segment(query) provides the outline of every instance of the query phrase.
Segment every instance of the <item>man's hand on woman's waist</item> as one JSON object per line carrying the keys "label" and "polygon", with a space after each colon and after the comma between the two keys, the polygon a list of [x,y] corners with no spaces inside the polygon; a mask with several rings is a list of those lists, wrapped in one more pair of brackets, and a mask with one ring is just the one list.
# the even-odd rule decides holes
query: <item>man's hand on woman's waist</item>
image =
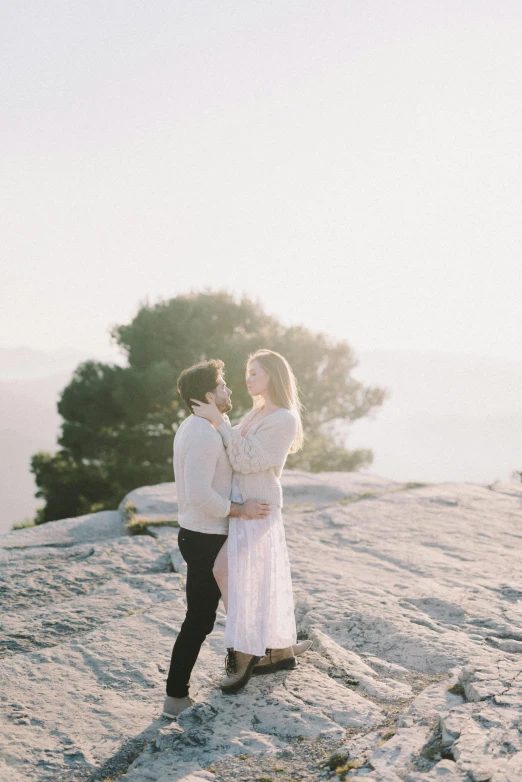
{"label": "man's hand on woman's waist", "polygon": [[246,519],[253,519],[262,518],[268,516],[270,512],[270,503],[263,501],[254,499],[250,499],[242,504],[231,502],[229,517],[238,517]]}

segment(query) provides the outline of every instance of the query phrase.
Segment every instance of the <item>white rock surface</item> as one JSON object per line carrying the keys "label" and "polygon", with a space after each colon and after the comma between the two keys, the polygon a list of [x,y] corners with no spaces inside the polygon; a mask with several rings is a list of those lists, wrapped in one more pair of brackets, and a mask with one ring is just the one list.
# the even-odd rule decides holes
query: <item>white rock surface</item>
{"label": "white rock surface", "polygon": [[[94,780],[126,771],[122,779],[131,782],[217,779],[208,766],[227,756],[273,755],[298,751],[300,736],[315,741],[338,740],[349,765],[348,778],[363,776],[373,780],[511,782],[522,779],[522,584],[519,549],[522,532],[522,487],[516,483],[492,486],[452,484],[411,488],[375,476],[337,473],[312,475],[296,471],[284,475],[286,528],[292,564],[299,631],[315,643],[295,671],[256,678],[237,696],[223,696],[217,686],[223,670],[223,611],[195,669],[192,694],[198,702],[173,724],[159,717],[172,644],[184,616],[184,576],[175,529],[150,527],[150,536],[129,537],[119,512],[105,512],[13,532],[0,538],[0,779],[4,782],[59,780]],[[134,491],[121,504],[134,503],[138,514],[152,519],[176,517],[175,484],[163,484]]]}
{"label": "white rock surface", "polygon": [[164,483],[153,486],[140,487],[126,495],[120,504],[119,511],[123,514],[127,506],[133,506],[135,514],[144,519],[150,519],[151,521],[176,519],[178,511],[177,496],[175,483]]}
{"label": "white rock surface", "polygon": [[113,539],[121,536],[124,532],[124,526],[121,515],[118,511],[103,511],[99,513],[87,514],[79,517],[71,518],[13,531],[0,537],[0,542],[2,549],[14,549],[28,547],[53,546],[68,546],[75,544]]}

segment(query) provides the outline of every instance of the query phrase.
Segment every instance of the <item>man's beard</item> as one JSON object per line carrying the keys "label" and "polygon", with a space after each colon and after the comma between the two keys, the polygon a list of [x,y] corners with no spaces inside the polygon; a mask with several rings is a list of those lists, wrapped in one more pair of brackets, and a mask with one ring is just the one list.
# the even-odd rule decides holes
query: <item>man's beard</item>
{"label": "man's beard", "polygon": [[225,401],[216,404],[220,413],[225,414],[223,413],[228,413],[232,408],[233,407],[230,401],[225,400]]}

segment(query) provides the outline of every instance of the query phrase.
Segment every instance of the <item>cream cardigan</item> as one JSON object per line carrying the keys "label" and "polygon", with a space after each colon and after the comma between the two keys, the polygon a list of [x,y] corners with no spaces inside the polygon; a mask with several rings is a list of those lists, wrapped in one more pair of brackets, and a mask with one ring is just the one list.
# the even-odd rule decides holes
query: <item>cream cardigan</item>
{"label": "cream cardigan", "polygon": [[285,408],[281,408],[250,427],[245,437],[240,434],[243,424],[233,427],[226,421],[216,429],[222,436],[230,463],[234,471],[239,474],[239,485],[243,501],[250,499],[264,500],[279,507],[283,504],[280,477],[291,446],[297,431],[297,419],[294,412]]}
{"label": "cream cardigan", "polygon": [[177,492],[179,525],[190,530],[210,534],[228,534],[228,518],[230,511],[230,498],[232,478],[232,470],[221,438],[214,427],[206,420],[190,414],[179,427],[174,438],[174,470]]}

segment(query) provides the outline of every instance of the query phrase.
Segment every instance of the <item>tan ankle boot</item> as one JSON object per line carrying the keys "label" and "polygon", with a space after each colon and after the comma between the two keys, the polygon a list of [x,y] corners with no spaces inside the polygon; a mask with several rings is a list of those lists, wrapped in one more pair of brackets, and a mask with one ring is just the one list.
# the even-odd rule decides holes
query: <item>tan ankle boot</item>
{"label": "tan ankle boot", "polygon": [[297,662],[294,653],[293,647],[289,647],[282,649],[267,649],[267,653],[261,659],[254,669],[252,674],[259,675],[273,673],[280,670],[291,670],[297,667]]}
{"label": "tan ankle boot", "polygon": [[308,640],[303,640],[286,649],[276,649],[268,650],[265,655],[254,668],[253,675],[259,675],[267,673],[272,673],[278,670],[290,669],[294,669],[297,664],[295,657],[300,656],[310,649],[312,645],[312,641]]}
{"label": "tan ankle boot", "polygon": [[228,649],[225,667],[227,674],[221,681],[220,685],[223,692],[230,694],[238,692],[246,685],[250,678],[254,667],[261,657],[236,651],[233,649]]}

